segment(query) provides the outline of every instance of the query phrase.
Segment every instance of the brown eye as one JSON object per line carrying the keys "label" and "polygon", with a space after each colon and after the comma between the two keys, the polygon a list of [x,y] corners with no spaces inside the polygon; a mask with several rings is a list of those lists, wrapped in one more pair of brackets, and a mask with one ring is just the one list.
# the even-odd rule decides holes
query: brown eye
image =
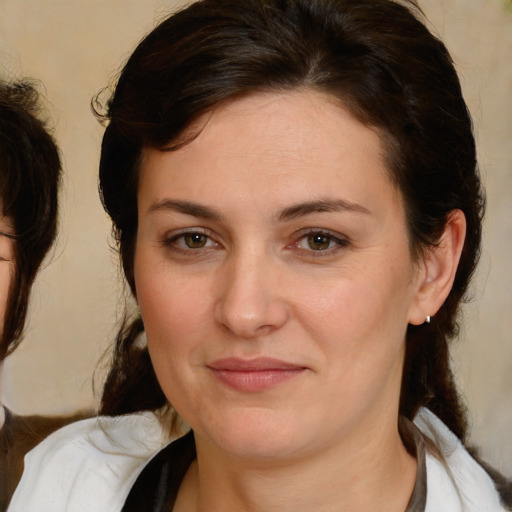
{"label": "brown eye", "polygon": [[186,254],[189,256],[196,256],[215,249],[219,249],[220,245],[208,233],[201,231],[199,227],[198,230],[193,229],[185,231],[181,231],[170,235],[162,240],[162,245],[172,251],[178,252],[181,254]]}
{"label": "brown eye", "polygon": [[307,243],[309,248],[315,251],[319,251],[324,250],[329,248],[332,240],[332,238],[324,234],[320,233],[312,233],[307,236]]}
{"label": "brown eye", "polygon": [[183,239],[186,246],[191,249],[197,249],[205,247],[209,238],[205,235],[200,233],[188,233],[183,235]]}
{"label": "brown eye", "polygon": [[302,254],[313,256],[324,256],[337,254],[338,250],[348,246],[350,241],[344,236],[319,229],[311,229],[298,238],[291,247],[294,247],[302,252]]}

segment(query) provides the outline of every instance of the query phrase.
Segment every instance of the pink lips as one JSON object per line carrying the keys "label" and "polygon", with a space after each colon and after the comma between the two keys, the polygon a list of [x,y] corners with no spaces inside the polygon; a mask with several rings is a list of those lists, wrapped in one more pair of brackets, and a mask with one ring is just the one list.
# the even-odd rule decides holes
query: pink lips
{"label": "pink lips", "polygon": [[306,370],[306,368],[282,361],[270,358],[259,358],[248,360],[235,358],[218,359],[207,367],[213,371],[219,380],[230,387],[240,391],[255,392],[267,390],[281,383],[291,379]]}

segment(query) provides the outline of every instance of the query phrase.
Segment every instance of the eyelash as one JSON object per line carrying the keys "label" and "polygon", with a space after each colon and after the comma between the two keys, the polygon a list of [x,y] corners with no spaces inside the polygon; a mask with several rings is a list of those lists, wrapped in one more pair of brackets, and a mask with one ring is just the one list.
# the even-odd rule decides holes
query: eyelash
{"label": "eyelash", "polygon": [[[177,252],[191,256],[198,256],[202,254],[206,251],[210,250],[214,247],[219,245],[210,235],[207,231],[197,228],[187,230],[183,230],[166,238],[162,242],[163,246]],[[176,243],[182,238],[184,246],[186,244],[184,240],[187,235],[192,236],[197,235],[206,238],[205,245],[197,248],[191,247],[181,247]],[[214,245],[206,245],[209,242],[213,242]]]}
{"label": "eyelash", "polygon": [[[294,248],[303,254],[309,257],[322,257],[329,256],[338,250],[348,245],[349,241],[345,238],[325,230],[317,229],[311,229],[301,233],[301,235],[285,248]],[[192,228],[192,229],[181,231],[166,238],[162,242],[163,246],[179,253],[190,256],[200,256],[206,252],[219,247],[220,243],[216,242],[209,232],[199,228]],[[305,240],[308,245],[312,237],[324,238],[328,247],[316,249],[299,247],[300,243]],[[203,245],[198,247],[182,246],[178,245],[178,242],[181,238],[183,245],[186,245],[185,237],[197,235],[206,239]]]}
{"label": "eyelash", "polygon": [[[320,257],[331,256],[335,252],[344,247],[348,246],[349,242],[347,238],[341,236],[325,230],[317,229],[311,229],[300,234],[296,241],[289,246],[294,247],[311,257]],[[299,247],[299,243],[304,240],[309,244],[309,237],[320,237],[326,239],[328,247],[321,249],[313,249],[310,247],[306,249]]]}

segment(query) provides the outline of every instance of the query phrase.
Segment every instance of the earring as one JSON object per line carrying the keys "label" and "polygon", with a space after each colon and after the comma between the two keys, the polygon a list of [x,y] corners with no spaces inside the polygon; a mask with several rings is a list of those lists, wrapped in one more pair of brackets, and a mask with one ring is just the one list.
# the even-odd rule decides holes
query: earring
{"label": "earring", "polygon": [[431,322],[431,316],[429,315],[427,315],[425,321],[426,324],[430,324]]}

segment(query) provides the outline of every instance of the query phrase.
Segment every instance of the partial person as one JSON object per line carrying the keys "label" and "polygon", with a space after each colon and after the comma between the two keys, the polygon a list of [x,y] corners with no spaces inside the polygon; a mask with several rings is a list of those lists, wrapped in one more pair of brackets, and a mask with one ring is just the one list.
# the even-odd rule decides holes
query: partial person
{"label": "partial person", "polygon": [[106,108],[100,168],[100,190],[105,209],[111,217],[126,278],[138,306],[120,330],[102,400],[102,417],[66,427],[32,452],[11,508],[13,512],[137,511],[212,512],[218,511],[275,512],[279,511],[494,512],[505,509],[492,478],[466,450],[467,417],[450,368],[449,342],[457,333],[459,311],[478,260],[484,204],[471,121],[452,60],[444,44],[429,32],[415,2],[382,0],[202,0],[167,18],[138,45],[126,64]]}
{"label": "partial person", "polygon": [[[40,116],[40,109],[37,90],[28,80],[14,83],[0,82],[0,319],[0,371],[4,360],[12,353],[21,341],[27,313],[31,288],[37,273],[56,236],[57,229],[58,195],[61,172],[61,163],[57,147]],[[19,416],[3,406],[0,400],[0,511],[5,511],[23,470],[23,459],[26,453],[53,431],[84,415],[47,417],[43,416]]]}

